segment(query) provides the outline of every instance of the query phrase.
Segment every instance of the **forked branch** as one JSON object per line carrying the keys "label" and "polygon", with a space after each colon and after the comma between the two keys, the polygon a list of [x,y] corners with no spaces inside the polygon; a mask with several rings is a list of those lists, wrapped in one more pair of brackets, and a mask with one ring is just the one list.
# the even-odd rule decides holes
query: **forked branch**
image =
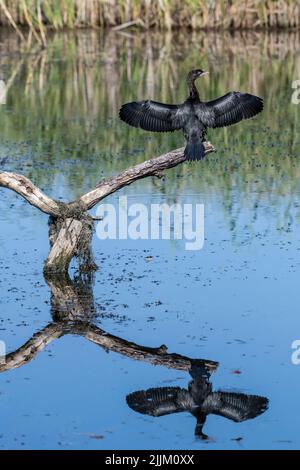
{"label": "forked branch", "polygon": [[[94,269],[95,265],[89,256],[81,257],[82,245],[82,240],[86,240],[85,247],[85,252],[90,254],[91,228],[92,218],[86,213],[107,196],[136,181],[143,178],[153,176],[161,177],[164,171],[183,163],[186,159],[182,148],[180,148],[131,167],[117,175],[100,181],[94,189],[81,196],[78,200],[66,203],[56,201],[45,194],[26,177],[18,174],[6,172],[0,172],[0,186],[11,189],[20,195],[32,205],[51,216],[51,226],[56,228],[57,234],[52,229],[51,250],[45,265],[46,272],[66,272],[73,257],[77,256],[79,260],[88,259],[87,269]],[[209,142],[204,142],[206,155],[215,150]],[[61,222],[56,224],[56,219]]]}
{"label": "forked branch", "polygon": [[[161,176],[164,171],[178,165],[186,160],[182,148],[175,150],[131,167],[117,175],[99,182],[94,189],[85,194],[77,201],[81,209],[89,210],[107,196],[132,183],[140,179],[151,176]],[[32,205],[49,215],[56,217],[70,217],[74,207],[74,202],[70,203],[64,203],[58,202],[46,195],[25,176],[10,172],[0,172],[0,186],[13,190],[24,198]],[[204,142],[207,155],[215,150],[213,146],[210,142]],[[70,211],[66,210],[69,205]]]}
{"label": "forked branch", "polygon": [[155,348],[143,346],[112,335],[92,324],[81,322],[69,323],[59,322],[55,323],[53,322],[35,334],[21,347],[5,356],[0,357],[0,373],[19,367],[32,360],[54,340],[59,338],[69,333],[79,335],[94,343],[108,351],[112,351],[132,359],[147,362],[153,365],[160,365],[172,369],[188,371],[191,367],[193,362],[201,363],[210,373],[214,372],[218,366],[218,362],[202,359],[194,359],[175,353],[168,353],[165,346]]}

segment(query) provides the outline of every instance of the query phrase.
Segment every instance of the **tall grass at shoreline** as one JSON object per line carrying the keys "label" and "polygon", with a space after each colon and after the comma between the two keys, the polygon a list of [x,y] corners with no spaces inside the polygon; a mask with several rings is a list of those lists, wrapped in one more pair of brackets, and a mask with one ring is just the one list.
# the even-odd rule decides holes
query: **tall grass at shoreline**
{"label": "tall grass at shoreline", "polygon": [[93,27],[114,27],[128,23],[136,24],[144,28],[154,28],[169,29],[181,27],[186,27],[194,29],[206,28],[221,29],[238,29],[261,28],[265,29],[280,28],[298,28],[300,24],[300,0],[155,0],[0,0],[0,25],[9,25],[18,30],[20,26],[26,26],[30,28],[33,34],[43,35],[45,25],[57,30],[64,28]]}

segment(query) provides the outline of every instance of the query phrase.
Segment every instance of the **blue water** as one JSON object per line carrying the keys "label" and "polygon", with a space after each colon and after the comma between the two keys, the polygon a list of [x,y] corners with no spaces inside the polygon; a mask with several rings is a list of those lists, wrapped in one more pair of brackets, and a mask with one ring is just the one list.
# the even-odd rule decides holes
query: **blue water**
{"label": "blue water", "polygon": [[[94,235],[93,250],[99,268],[92,283],[96,314],[91,322],[112,335],[148,347],[167,345],[168,351],[194,358],[220,362],[211,379],[213,389],[266,397],[269,401],[268,409],[255,418],[238,423],[224,417],[209,414],[203,430],[209,439],[201,440],[194,435],[196,419],[188,411],[157,417],[136,412],[127,405],[126,396],[135,391],[159,387],[187,387],[191,379],[188,371],[175,370],[141,361],[102,348],[80,335],[68,334],[52,341],[31,360],[19,367],[0,373],[0,448],[8,449],[298,449],[300,444],[297,416],[300,366],[291,364],[292,342],[300,337],[298,313],[299,295],[299,179],[299,148],[294,108],[288,108],[286,135],[281,136],[280,127],[268,105],[263,118],[268,130],[263,135],[257,120],[244,129],[244,134],[228,130],[228,141],[240,140],[235,151],[222,145],[224,135],[209,136],[219,150],[194,168],[184,166],[170,170],[164,180],[143,180],[119,192],[131,202],[184,202],[205,204],[205,244],[201,251],[187,251],[183,241],[111,240],[101,241]],[[0,158],[9,157],[2,169],[19,172],[28,176],[48,194],[70,200],[87,190],[103,174],[115,173],[144,158],[145,136],[126,128],[117,142],[106,143],[119,126],[114,107],[125,98],[126,92],[118,91],[115,105],[109,100],[104,111],[99,109],[104,125],[99,138],[96,132],[88,138],[84,126],[80,150],[75,142],[68,157],[67,147],[79,130],[75,105],[66,110],[66,96],[56,105],[66,121],[67,128],[59,127],[48,142],[42,131],[34,129],[42,118],[51,128],[51,95],[34,104],[35,87],[24,93],[28,70],[24,67],[11,87],[6,105],[1,105],[1,122],[6,123],[0,149]],[[15,351],[52,321],[50,290],[42,274],[49,247],[47,217],[8,190],[1,189],[0,208],[0,340],[6,343],[7,353]],[[160,145],[152,135],[146,157],[181,145],[181,136],[176,134]],[[296,58],[290,58],[290,70],[275,56],[273,74],[285,69],[288,84],[280,96],[283,103],[289,92],[289,80],[295,79]],[[30,111],[32,122],[21,122],[12,129],[21,104],[14,96],[14,90]],[[97,130],[100,123],[81,102],[80,114]],[[75,51],[75,57],[57,59],[62,69],[71,65],[81,51]],[[9,60],[3,66],[3,73],[9,75],[16,58],[10,51]],[[122,63],[126,42],[118,44],[119,67],[123,70],[127,62]],[[258,90],[263,94],[265,68],[258,68]],[[137,67],[142,67],[143,51],[137,47],[134,51]],[[46,94],[63,85],[54,80],[47,82]],[[244,89],[251,85],[246,71],[240,80]],[[246,141],[256,137],[259,142],[256,152]],[[221,172],[224,160],[229,163],[228,178]],[[242,50],[236,53],[237,64],[243,64]],[[254,154],[261,166],[248,164]],[[76,264],[72,264],[70,278],[76,277]],[[117,205],[119,193],[107,200]],[[103,151],[97,147],[104,139],[106,146]],[[257,51],[260,61],[264,60],[263,51]],[[284,158],[280,159],[283,149],[289,149]],[[60,45],[53,47],[54,59]],[[225,63],[224,68],[229,72],[231,64]],[[87,140],[86,159],[83,144]],[[161,64],[155,62],[157,73]],[[171,70],[165,76],[171,78]]]}

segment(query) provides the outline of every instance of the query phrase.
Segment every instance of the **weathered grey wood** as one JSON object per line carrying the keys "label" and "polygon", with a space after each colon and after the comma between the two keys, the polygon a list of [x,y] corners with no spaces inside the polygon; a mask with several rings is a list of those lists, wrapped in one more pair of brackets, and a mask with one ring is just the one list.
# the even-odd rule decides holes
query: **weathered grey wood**
{"label": "weathered grey wood", "polygon": [[44,267],[45,272],[53,271],[60,272],[66,271],[68,267],[78,245],[78,241],[80,240],[81,234],[85,227],[84,220],[79,220],[68,218],[63,221],[63,225],[59,232],[57,237],[51,249]]}
{"label": "weathered grey wood", "polygon": [[[180,148],[132,167],[113,177],[100,181],[95,188],[82,196],[76,201],[69,203],[64,203],[56,201],[46,195],[27,178],[18,174],[6,172],[0,172],[0,186],[14,190],[31,204],[52,217],[63,222],[60,227],[55,236],[50,236],[51,248],[48,258],[45,264],[45,272],[63,272],[67,271],[73,256],[77,255],[80,248],[80,242],[86,235],[86,244],[89,243],[88,233],[93,233],[88,229],[92,219],[86,212],[92,208],[107,196],[132,183],[140,179],[150,176],[156,176],[161,177],[164,171],[178,165],[186,160],[183,152],[183,148]],[[210,142],[205,142],[206,155],[215,150]],[[90,262],[85,264],[91,269],[95,269],[95,265],[90,258]]]}
{"label": "weathered grey wood", "polygon": [[[174,167],[185,161],[184,151],[183,147],[178,149],[157,157],[146,161],[140,164],[134,166],[117,175],[99,182],[95,188],[82,196],[80,199],[87,209],[91,209],[103,199],[109,195],[130,184],[140,179],[150,176],[162,176],[163,171],[173,167]],[[204,144],[206,149],[205,153],[207,154],[215,150],[210,142],[205,142]]]}
{"label": "weathered grey wood", "polygon": [[21,175],[9,172],[0,172],[0,186],[10,189],[14,191],[20,195],[25,199],[32,205],[39,209],[43,212],[49,215],[56,216],[60,214],[61,209],[60,204],[55,201],[51,198],[46,195],[27,178]]}

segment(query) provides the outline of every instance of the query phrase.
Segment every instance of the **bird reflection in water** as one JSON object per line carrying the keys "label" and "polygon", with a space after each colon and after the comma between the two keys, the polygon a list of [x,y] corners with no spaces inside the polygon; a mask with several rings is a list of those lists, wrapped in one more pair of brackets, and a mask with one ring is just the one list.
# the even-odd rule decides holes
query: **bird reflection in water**
{"label": "bird reflection in water", "polygon": [[195,359],[176,353],[170,353],[165,345],[155,348],[137,344],[111,334],[98,327],[94,322],[97,315],[97,306],[94,301],[93,290],[93,276],[81,277],[71,281],[68,275],[61,277],[45,277],[51,292],[51,311],[52,321],[42,329],[36,332],[24,345],[0,358],[0,373],[23,366],[35,358],[50,343],[69,334],[78,335],[108,351],[112,351],[132,359],[141,361],[171,369],[189,372],[192,378],[187,389],[176,387],[151,388],[145,391],[136,391],[126,397],[129,407],[140,413],[153,416],[159,416],[186,411],[192,414],[197,420],[195,434],[203,439],[208,439],[203,430],[207,415],[212,414],[223,416],[234,421],[239,422],[254,418],[262,413],[267,409],[268,401],[266,397],[221,391],[213,392],[209,377],[219,366],[218,362],[205,359]]}
{"label": "bird reflection in water", "polygon": [[268,404],[268,399],[261,396],[244,394],[225,391],[213,391],[210,379],[211,372],[201,363],[203,362],[193,361],[189,372],[192,378],[187,389],[178,387],[166,387],[150,388],[147,390],[137,391],[130,394],[126,397],[127,404],[133,410],[142,414],[158,417],[180,412],[189,412],[195,417],[197,421],[195,429],[195,435],[203,440],[209,440],[208,436],[202,431],[207,417],[210,414],[218,415],[236,422],[240,422],[255,418],[266,411]]}

